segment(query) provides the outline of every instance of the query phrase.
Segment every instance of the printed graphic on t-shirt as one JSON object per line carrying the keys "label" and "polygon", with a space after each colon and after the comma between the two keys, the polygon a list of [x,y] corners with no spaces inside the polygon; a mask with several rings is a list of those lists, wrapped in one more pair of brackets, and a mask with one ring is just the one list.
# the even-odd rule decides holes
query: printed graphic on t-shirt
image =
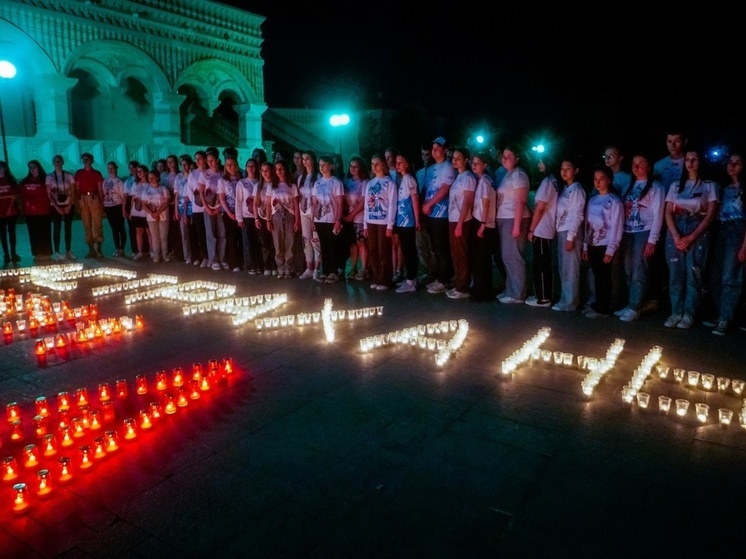
{"label": "printed graphic on t-shirt", "polygon": [[742,191],[739,186],[728,186],[723,190],[721,203],[720,216],[720,220],[723,221],[737,220],[744,219],[743,201],[741,197]]}
{"label": "printed graphic on t-shirt", "polygon": [[376,180],[374,180],[369,183],[367,191],[367,212],[369,220],[385,220],[387,216],[387,213],[385,205],[385,188],[383,182]]}
{"label": "printed graphic on t-shirt", "polygon": [[624,200],[625,222],[624,227],[627,232],[637,232],[644,231],[645,225],[640,212],[641,208],[647,208],[640,200],[640,195],[646,183],[642,182],[634,185],[632,191],[625,196]]}

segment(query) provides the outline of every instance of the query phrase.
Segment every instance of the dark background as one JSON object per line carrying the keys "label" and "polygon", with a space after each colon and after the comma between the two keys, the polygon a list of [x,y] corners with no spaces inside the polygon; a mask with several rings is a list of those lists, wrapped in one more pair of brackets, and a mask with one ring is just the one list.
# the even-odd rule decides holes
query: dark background
{"label": "dark background", "polygon": [[405,6],[386,0],[367,4],[335,1],[307,3],[291,6],[286,1],[225,2],[268,18],[264,23],[265,100],[270,107],[289,107],[370,109],[377,108],[424,112],[431,117],[445,117],[424,131],[426,135],[445,134],[452,143],[463,143],[479,130],[488,130],[490,144],[498,146],[517,141],[528,147],[542,138],[558,151],[599,159],[606,143],[617,143],[626,151],[641,150],[656,158],[666,155],[665,134],[671,128],[683,129],[695,146],[740,146],[745,122],[743,73],[746,36],[734,13],[704,3],[690,8],[672,3],[652,14],[652,5],[609,4],[582,9],[464,2],[435,7],[431,2]]}

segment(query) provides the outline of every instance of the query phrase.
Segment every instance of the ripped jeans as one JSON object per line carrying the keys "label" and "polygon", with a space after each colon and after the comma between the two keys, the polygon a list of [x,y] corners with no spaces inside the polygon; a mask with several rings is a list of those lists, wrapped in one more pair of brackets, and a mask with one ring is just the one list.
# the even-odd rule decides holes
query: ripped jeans
{"label": "ripped jeans", "polygon": [[[670,231],[666,232],[665,253],[669,269],[669,293],[671,304],[671,314],[676,315],[688,314],[695,318],[699,307],[703,286],[703,276],[707,260],[710,243],[710,232],[706,231],[693,241],[686,251],[681,251],[677,249]],[[681,236],[687,235],[694,231],[700,222],[700,218],[684,215],[674,216],[676,229]]]}

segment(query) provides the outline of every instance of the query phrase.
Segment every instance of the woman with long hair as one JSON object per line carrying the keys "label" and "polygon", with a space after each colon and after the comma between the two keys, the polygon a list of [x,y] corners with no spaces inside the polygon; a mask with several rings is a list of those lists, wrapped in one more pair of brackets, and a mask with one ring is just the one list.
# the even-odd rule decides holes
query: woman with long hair
{"label": "woman with long hair", "polygon": [[226,243],[225,260],[228,264],[227,268],[237,272],[241,270],[243,257],[242,236],[237,220],[236,211],[236,193],[238,184],[241,179],[240,169],[236,158],[230,155],[225,159],[224,171],[218,182],[218,195],[223,211],[223,217]]}
{"label": "woman with long hair", "polygon": [[318,234],[321,251],[321,261],[322,273],[314,278],[317,282],[336,283],[339,279],[339,267],[341,247],[339,236],[342,230],[342,219],[344,191],[342,181],[333,174],[334,168],[334,160],[332,156],[324,155],[319,158],[320,175],[314,184],[312,192],[313,226]]}
{"label": "woman with long hair", "polygon": [[260,242],[255,224],[254,202],[259,182],[259,171],[257,162],[250,157],[246,162],[245,167],[246,176],[239,181],[236,190],[236,211],[237,223],[242,232],[243,264],[245,270],[252,275],[263,272],[261,263],[262,259]]}
{"label": "woman with long hair", "polygon": [[[74,214],[74,199],[75,180],[73,174],[63,169],[64,161],[63,157],[58,154],[52,158],[53,170],[46,177],[46,186],[51,206],[50,212],[52,224],[53,254],[52,258],[59,261],[64,260],[77,260],[71,251],[72,225]],[[64,237],[65,251],[64,256],[60,249],[61,232],[64,223]]]}
{"label": "woman with long hair", "polygon": [[344,182],[344,197],[343,230],[342,234],[345,245],[349,247],[350,270],[347,279],[364,280],[368,278],[368,257],[367,240],[363,232],[363,213],[365,198],[365,191],[369,177],[368,167],[364,159],[359,156],[354,156],[350,159],[349,168],[349,176]]}
{"label": "woman with long hair", "polygon": [[50,259],[52,254],[51,237],[51,224],[50,211],[51,207],[46,187],[46,174],[38,160],[30,160],[28,164],[28,174],[19,182],[19,192],[22,204],[22,209],[28,230],[31,252],[35,262],[42,262]]}
{"label": "woman with long hair", "polygon": [[124,251],[127,237],[125,226],[125,221],[123,209],[124,193],[124,183],[118,175],[118,164],[112,160],[107,163],[107,176],[102,183],[104,212],[112,232],[115,249],[114,257],[124,257],[125,253]]}
{"label": "woman with long hair", "polygon": [[18,212],[18,199],[19,195],[18,184],[5,161],[0,161],[0,243],[2,247],[4,258],[4,265],[20,262],[21,258],[16,254],[16,223]]}
{"label": "woman with long hair", "polygon": [[396,291],[398,293],[414,292],[417,288],[416,283],[418,268],[418,261],[416,241],[416,234],[420,227],[420,214],[419,195],[413,166],[409,157],[403,153],[399,153],[396,157],[395,165],[397,173],[400,177],[397,193],[397,212],[394,229],[394,239],[398,235],[400,246],[403,256],[405,275],[398,285]]}
{"label": "woman with long hair", "polygon": [[316,153],[312,150],[304,150],[301,156],[302,170],[297,182],[299,197],[299,206],[301,222],[301,230],[306,269],[298,278],[302,279],[317,278],[321,272],[321,252],[318,234],[313,226],[313,215],[312,192],[314,184],[319,177],[319,171]]}
{"label": "woman with long hair", "polygon": [[372,280],[371,289],[379,290],[386,290],[393,286],[392,238],[397,211],[397,185],[390,177],[384,156],[377,154],[371,158],[371,167],[374,175],[367,183],[365,194],[364,219],[364,233],[368,239],[370,264],[372,269]]}
{"label": "woman with long hair", "polygon": [[266,213],[269,217],[267,222],[268,228],[272,235],[275,252],[275,260],[278,272],[277,279],[294,278],[293,247],[295,232],[300,230],[300,222],[297,186],[292,182],[292,175],[287,161],[282,159],[275,162],[274,169],[277,180],[267,192],[266,199],[267,208]]}
{"label": "woman with long hair", "polygon": [[537,167],[542,177],[541,181],[534,198],[534,206],[532,218],[528,233],[527,240],[532,243],[532,268],[533,290],[534,294],[526,299],[525,303],[530,306],[537,307],[550,307],[552,303],[554,282],[553,271],[552,245],[556,236],[556,215],[558,195],[560,187],[551,167],[551,159],[544,154],[537,162]]}
{"label": "woman with long hair", "polygon": [[146,214],[146,220],[150,232],[151,250],[151,258],[154,263],[158,263],[162,259],[166,262],[173,260],[168,250],[168,234],[170,218],[169,206],[170,194],[167,188],[160,183],[160,173],[156,170],[150,170],[147,176],[147,185],[143,186],[140,196],[142,207]]}
{"label": "woman with long hair", "polygon": [[187,154],[182,154],[179,158],[179,163],[181,167],[181,172],[176,175],[173,182],[174,191],[173,196],[175,200],[173,207],[173,221],[177,223],[182,247],[182,254],[186,264],[191,264],[198,259],[198,253],[192,251],[193,239],[195,235],[193,216],[193,207],[189,185],[190,172],[193,164],[191,156]]}
{"label": "woman with long hair", "polygon": [[278,274],[275,258],[274,243],[268,222],[271,217],[267,212],[266,198],[269,196],[269,192],[278,182],[273,163],[265,161],[260,167],[260,177],[254,198],[254,205],[255,227],[257,231],[261,247],[263,275],[268,276]]}

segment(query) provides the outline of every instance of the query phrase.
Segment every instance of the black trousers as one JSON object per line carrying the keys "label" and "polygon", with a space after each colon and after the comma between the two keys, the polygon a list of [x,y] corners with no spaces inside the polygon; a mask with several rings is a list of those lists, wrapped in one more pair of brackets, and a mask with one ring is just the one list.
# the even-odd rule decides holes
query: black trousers
{"label": "black trousers", "polygon": [[29,237],[31,252],[34,257],[43,256],[51,256],[52,252],[51,237],[51,219],[49,215],[26,215],[25,219],[27,226]]}
{"label": "black trousers", "polygon": [[596,300],[592,307],[592,309],[601,314],[610,314],[611,310],[612,278],[612,263],[605,264],[603,261],[607,246],[588,246],[588,255],[591,267],[593,271],[596,296]]}
{"label": "black trousers", "polygon": [[125,228],[125,222],[122,210],[122,205],[115,205],[117,206],[104,207],[106,217],[112,232],[112,236],[116,250],[125,250],[127,235]]}

